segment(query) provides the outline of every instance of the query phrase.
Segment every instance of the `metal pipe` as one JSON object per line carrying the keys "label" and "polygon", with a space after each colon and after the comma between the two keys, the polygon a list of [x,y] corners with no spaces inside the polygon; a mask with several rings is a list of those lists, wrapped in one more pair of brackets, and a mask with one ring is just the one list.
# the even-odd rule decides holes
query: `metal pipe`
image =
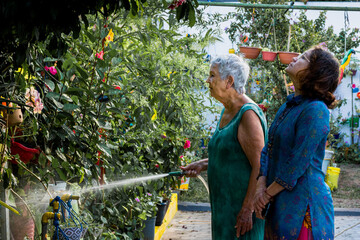
{"label": "metal pipe", "polygon": [[267,4],[252,4],[236,2],[212,2],[198,1],[199,5],[211,6],[230,7],[254,8],[260,8],[281,9],[290,9],[311,10],[318,10],[339,11],[360,11],[360,7],[349,7],[327,6],[319,6],[297,5],[290,6],[290,5]]}

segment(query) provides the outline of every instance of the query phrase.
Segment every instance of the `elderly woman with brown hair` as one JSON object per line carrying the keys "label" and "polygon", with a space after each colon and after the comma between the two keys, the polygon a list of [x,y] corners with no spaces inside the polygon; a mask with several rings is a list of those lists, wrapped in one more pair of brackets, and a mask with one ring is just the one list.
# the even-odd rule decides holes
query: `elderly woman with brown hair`
{"label": "elderly woman with brown hair", "polygon": [[256,103],[245,94],[245,86],[249,73],[250,68],[243,58],[233,54],[219,57],[212,61],[208,81],[211,96],[224,105],[217,127],[208,145],[209,158],[192,163],[182,169],[190,176],[196,176],[202,171],[207,170],[210,195],[212,218],[212,240],[242,239],[255,240],[262,240],[264,233],[264,221],[256,218],[254,212],[253,200],[256,189],[256,178],[259,174],[261,150],[263,147],[267,132],[265,116]]}
{"label": "elderly woman with brown hair", "polygon": [[330,190],[324,180],[325,176],[321,169],[325,151],[325,146],[329,129],[329,109],[334,106],[335,98],[333,94],[337,87],[339,79],[339,62],[331,53],[319,47],[315,47],[294,58],[286,69],[286,71],[294,84],[295,94],[288,96],[286,103],[281,106],[269,130],[267,142],[262,152],[260,173],[257,185],[257,192],[255,198],[255,210],[258,216],[265,217],[265,239],[334,239],[334,217],[333,204]]}

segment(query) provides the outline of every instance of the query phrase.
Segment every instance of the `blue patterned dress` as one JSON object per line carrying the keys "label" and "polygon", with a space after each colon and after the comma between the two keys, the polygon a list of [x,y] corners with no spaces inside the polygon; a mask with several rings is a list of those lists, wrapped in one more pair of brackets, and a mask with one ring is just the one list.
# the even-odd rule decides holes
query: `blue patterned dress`
{"label": "blue patterned dress", "polygon": [[330,190],[324,180],[325,176],[321,169],[325,151],[325,145],[329,131],[329,111],[324,102],[305,98],[300,95],[295,97],[293,94],[288,96],[286,103],[281,106],[269,130],[268,140],[262,152],[261,163],[260,176],[267,176],[267,186],[275,181],[286,189],[276,195],[266,218],[265,229],[265,239],[297,239],[299,235],[302,224],[308,206],[309,207],[311,216],[312,232],[314,239],[325,240],[334,239],[334,217],[333,204]]}

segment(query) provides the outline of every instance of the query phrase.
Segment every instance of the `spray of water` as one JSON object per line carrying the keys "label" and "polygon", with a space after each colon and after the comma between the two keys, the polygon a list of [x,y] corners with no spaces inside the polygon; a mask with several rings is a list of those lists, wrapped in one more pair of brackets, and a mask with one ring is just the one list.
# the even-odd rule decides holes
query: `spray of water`
{"label": "spray of water", "polygon": [[126,179],[118,181],[115,181],[105,185],[96,186],[88,188],[85,188],[80,191],[80,195],[82,193],[90,192],[89,191],[101,190],[105,190],[112,189],[118,187],[136,184],[137,183],[144,182],[146,181],[159,179],[170,175],[167,172],[166,174],[162,174],[147,176],[138,178]]}

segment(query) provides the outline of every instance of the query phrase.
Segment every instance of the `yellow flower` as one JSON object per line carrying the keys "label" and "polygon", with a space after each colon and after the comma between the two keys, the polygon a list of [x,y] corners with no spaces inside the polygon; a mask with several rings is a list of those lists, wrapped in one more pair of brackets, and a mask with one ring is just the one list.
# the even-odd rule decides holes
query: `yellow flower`
{"label": "yellow flower", "polygon": [[14,72],[19,73],[21,74],[19,75],[24,75],[24,77],[26,80],[30,78],[31,79],[29,80],[34,79],[36,78],[28,73],[25,73],[23,68],[17,68],[19,69]]}
{"label": "yellow flower", "polygon": [[114,36],[114,32],[113,34],[112,30],[111,28],[108,34],[105,38],[105,47],[106,45],[107,47],[109,42],[113,42]]}
{"label": "yellow flower", "polygon": [[157,112],[154,108],[154,113],[152,117],[151,118],[152,121],[155,121],[157,118]]}

